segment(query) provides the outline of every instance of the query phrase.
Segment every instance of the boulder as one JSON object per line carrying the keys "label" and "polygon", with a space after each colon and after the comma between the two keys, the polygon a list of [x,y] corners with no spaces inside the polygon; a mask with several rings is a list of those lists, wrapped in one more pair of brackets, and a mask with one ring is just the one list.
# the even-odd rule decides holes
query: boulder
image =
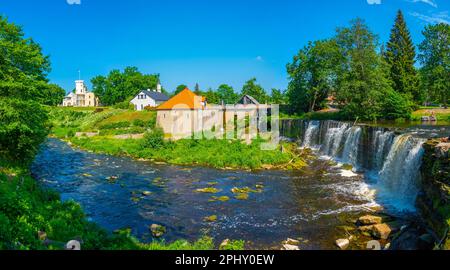
{"label": "boulder", "polygon": [[38,239],[42,241],[46,240],[47,239],[47,235],[46,232],[42,231],[38,231]]}
{"label": "boulder", "polygon": [[230,239],[227,239],[223,240],[221,244],[219,246],[219,250],[224,250],[230,243]]}
{"label": "boulder", "polygon": [[284,241],[283,244],[293,245],[298,246],[300,243],[300,241],[295,239],[287,238],[288,239]]}
{"label": "boulder", "polygon": [[298,246],[294,245],[287,244],[283,244],[282,246],[282,250],[286,250],[290,251],[295,250],[300,250]]}
{"label": "boulder", "polygon": [[338,247],[342,250],[343,250],[347,249],[350,243],[351,242],[347,239],[337,239],[339,240],[335,240],[337,241],[335,242]]}
{"label": "boulder", "polygon": [[362,225],[368,225],[381,224],[382,222],[382,218],[377,216],[370,215],[366,215],[364,216],[363,216],[358,219],[358,223]]}
{"label": "boulder", "polygon": [[391,229],[387,224],[375,224],[377,225],[373,225],[372,234],[374,237],[382,239],[388,239],[389,236],[392,230]]}
{"label": "boulder", "polygon": [[153,236],[157,238],[161,237],[166,231],[166,228],[164,226],[156,224],[153,224],[150,226],[150,230]]}

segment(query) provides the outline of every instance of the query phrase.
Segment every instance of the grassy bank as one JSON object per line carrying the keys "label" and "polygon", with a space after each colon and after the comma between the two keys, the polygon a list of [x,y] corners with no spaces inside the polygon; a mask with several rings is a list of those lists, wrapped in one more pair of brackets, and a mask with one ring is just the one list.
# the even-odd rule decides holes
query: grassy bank
{"label": "grassy bank", "polygon": [[[0,169],[0,249],[23,250],[55,250],[64,249],[66,243],[71,240],[80,240],[82,249],[89,250],[211,250],[216,248],[212,238],[205,236],[193,243],[182,240],[167,244],[163,241],[155,241],[151,243],[142,243],[132,236],[129,229],[120,230],[113,234],[107,232],[95,224],[88,221],[80,206],[72,201],[62,202],[58,194],[49,190],[43,190],[25,169],[13,168],[7,168],[4,162]],[[222,249],[244,249],[243,241],[231,241]]]}
{"label": "grassy bank", "polygon": [[[300,154],[293,146],[283,142],[283,147],[270,151],[261,150],[262,140],[255,140],[249,145],[237,140],[193,140],[189,139],[176,141],[162,141],[155,144],[154,140],[159,140],[150,135],[140,139],[116,139],[114,135],[144,133],[155,129],[155,120],[156,116],[154,112],[140,112],[112,109],[104,109],[100,111],[75,111],[68,108],[53,108],[50,113],[53,124],[53,135],[58,138],[64,139],[81,148],[98,153],[104,153],[114,155],[120,155],[180,165],[200,165],[218,168],[255,169],[272,167],[292,169],[299,168],[305,165]],[[99,136],[89,137],[85,136],[75,137],[76,132],[98,132]]]}

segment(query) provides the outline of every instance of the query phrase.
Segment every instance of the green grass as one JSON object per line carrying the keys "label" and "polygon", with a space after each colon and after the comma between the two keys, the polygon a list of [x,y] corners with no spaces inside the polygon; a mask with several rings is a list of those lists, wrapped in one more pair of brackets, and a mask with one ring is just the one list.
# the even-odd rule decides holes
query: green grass
{"label": "green grass", "polygon": [[420,121],[422,116],[430,116],[433,111],[438,121],[450,121],[450,109],[437,108],[431,107],[422,107],[421,109],[416,111],[412,113],[412,120],[415,121]]}

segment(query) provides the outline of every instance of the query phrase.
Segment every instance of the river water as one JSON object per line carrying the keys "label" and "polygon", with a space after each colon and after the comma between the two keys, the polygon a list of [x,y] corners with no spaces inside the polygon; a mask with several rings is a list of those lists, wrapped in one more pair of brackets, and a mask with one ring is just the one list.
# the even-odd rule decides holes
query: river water
{"label": "river water", "polygon": [[[247,248],[268,249],[279,249],[281,242],[287,238],[301,239],[301,249],[335,249],[334,240],[347,236],[339,227],[343,225],[351,225],[355,218],[368,212],[369,208],[382,206],[385,211],[398,217],[415,217],[415,199],[420,189],[420,168],[423,151],[422,145],[428,137],[449,136],[450,126],[416,126],[399,129],[332,121],[316,121],[288,120],[281,123],[281,135],[298,141],[299,147],[312,148],[318,157],[309,161],[309,166],[300,171],[230,171],[201,167],[162,165],[126,158],[91,153],[76,149],[57,139],[48,139],[33,164],[32,173],[44,186],[60,192],[63,200],[73,200],[81,204],[89,219],[110,231],[130,227],[133,235],[144,241],[153,241],[148,227],[154,223],[166,226],[168,231],[163,237],[167,242],[179,239],[195,240],[204,235],[212,236],[217,244],[226,238],[246,240]],[[231,190],[236,187],[241,188],[247,187],[260,192],[250,192],[247,200],[238,200]],[[214,186],[219,192],[215,194],[201,193],[196,190]],[[229,201],[218,201],[211,197],[229,196]],[[205,217],[217,215],[216,222],[206,222]]]}
{"label": "river water", "polygon": [[[376,205],[373,192],[365,182],[363,175],[350,173],[322,158],[311,162],[310,166],[301,172],[281,171],[226,171],[200,167],[189,167],[154,164],[123,157],[115,157],[90,153],[72,148],[64,142],[56,139],[49,139],[34,162],[32,170],[35,177],[46,187],[60,192],[63,200],[74,200],[81,204],[90,219],[110,231],[122,228],[131,228],[133,235],[144,241],[152,241],[148,226],[154,223],[161,224],[167,227],[166,241],[172,241],[180,238],[194,240],[205,234],[214,237],[218,244],[224,239],[242,239],[249,242],[247,247],[263,249],[279,248],[279,244],[288,237],[302,239],[301,249],[334,249],[334,241],[343,234],[335,228],[345,223],[348,218],[358,216],[364,208]],[[248,200],[238,200],[230,190],[234,187],[249,187],[256,190],[256,185],[263,185],[262,192],[249,194]],[[216,194],[200,193],[195,190],[212,186],[222,191]],[[212,196],[230,196],[230,201],[210,201]],[[217,215],[217,222],[205,222],[204,217]],[[148,196],[140,195],[145,191],[153,192]],[[111,180],[110,176],[117,176],[116,180]]]}

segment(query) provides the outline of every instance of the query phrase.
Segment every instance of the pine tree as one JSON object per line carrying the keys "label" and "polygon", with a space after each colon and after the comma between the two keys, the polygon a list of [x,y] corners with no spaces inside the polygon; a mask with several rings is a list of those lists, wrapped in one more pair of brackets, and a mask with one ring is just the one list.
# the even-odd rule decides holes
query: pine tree
{"label": "pine tree", "polygon": [[386,50],[384,54],[386,61],[390,67],[390,81],[391,79],[393,89],[398,92],[407,96],[417,102],[421,101],[421,96],[419,92],[419,80],[415,66],[414,68],[416,53],[415,48],[401,10],[399,10],[393,27],[391,31],[390,39],[386,46]]}

